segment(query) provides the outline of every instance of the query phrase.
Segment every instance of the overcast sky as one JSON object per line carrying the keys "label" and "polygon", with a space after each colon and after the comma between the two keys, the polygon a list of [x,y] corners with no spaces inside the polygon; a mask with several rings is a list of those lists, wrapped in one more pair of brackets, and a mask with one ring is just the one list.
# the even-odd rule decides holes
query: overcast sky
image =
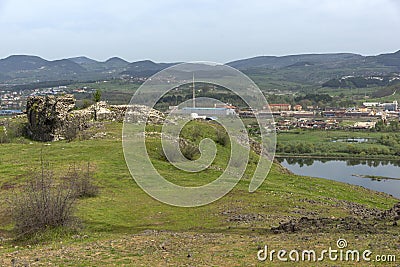
{"label": "overcast sky", "polygon": [[281,55],[305,53],[348,52],[371,55],[396,51],[400,49],[400,1],[394,0],[231,0],[167,0],[163,1],[143,0],[139,1],[129,0],[68,0],[0,0],[0,59],[13,54],[26,54],[37,55],[49,60],[83,55],[99,60],[104,60],[113,56],[118,56],[130,61],[149,59],[160,62],[205,60],[224,63],[232,60],[261,55]]}

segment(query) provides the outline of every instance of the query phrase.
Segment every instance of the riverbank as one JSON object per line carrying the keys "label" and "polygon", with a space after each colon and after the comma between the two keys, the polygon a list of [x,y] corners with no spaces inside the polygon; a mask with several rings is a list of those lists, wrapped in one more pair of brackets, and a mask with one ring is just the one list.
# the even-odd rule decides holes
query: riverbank
{"label": "riverbank", "polygon": [[[316,158],[338,158],[342,159],[349,158],[381,160],[400,160],[400,133],[388,133],[365,131],[352,132],[348,131],[336,131],[295,130],[277,134],[276,157],[301,157],[305,158],[309,157]],[[346,140],[357,140],[357,142],[349,142]]]}
{"label": "riverbank", "polygon": [[333,159],[349,160],[353,159],[362,160],[382,160],[399,161],[400,163],[400,156],[395,157],[391,156],[379,155],[368,156],[364,155],[359,155],[337,154],[325,155],[317,154],[297,154],[289,153],[285,154],[279,153],[281,154],[275,154],[276,159],[277,158],[301,158],[322,159],[330,159],[335,160]]}

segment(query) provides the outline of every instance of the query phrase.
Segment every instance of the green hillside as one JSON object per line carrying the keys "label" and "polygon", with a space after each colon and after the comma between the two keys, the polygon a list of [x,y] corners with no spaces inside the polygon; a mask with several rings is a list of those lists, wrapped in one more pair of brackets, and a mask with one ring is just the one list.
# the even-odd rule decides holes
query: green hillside
{"label": "green hillside", "polygon": [[[335,246],[337,238],[345,238],[353,248],[365,249],[369,248],[377,252],[399,254],[398,239],[399,226],[393,226],[389,219],[378,219],[377,214],[392,207],[399,200],[385,194],[375,192],[359,187],[327,180],[293,175],[275,163],[263,185],[254,193],[248,193],[248,184],[258,156],[253,152],[244,177],[230,193],[212,204],[195,208],[179,208],[160,203],[149,196],[136,185],[126,166],[121,144],[121,123],[104,123],[97,131],[107,134],[95,139],[53,142],[48,144],[17,138],[0,146],[0,265],[23,264],[43,264],[85,266],[125,265],[130,266],[192,265],[199,266],[246,266],[259,263],[256,257],[258,250],[266,244],[276,248],[324,248]],[[75,214],[81,221],[79,229],[67,231],[53,229],[24,241],[15,240],[8,201],[15,194],[21,194],[20,189],[23,183],[40,164],[41,153],[55,174],[64,174],[72,164],[85,164],[89,161],[94,170],[95,183],[100,186],[100,196],[79,200]],[[159,135],[154,133],[147,140],[147,146],[154,165],[158,171],[177,184],[188,185],[199,185],[217,178],[226,165],[229,154],[229,144],[217,144],[218,157],[208,169],[200,173],[188,174],[177,170],[163,158],[160,152]],[[196,145],[203,136],[216,140],[215,125],[204,122],[195,122],[184,129],[181,137]],[[297,224],[294,232],[274,227],[292,220]],[[303,224],[302,217],[321,222],[314,225]],[[159,127],[150,127],[152,132],[159,132]],[[288,263],[281,266],[292,266]]]}

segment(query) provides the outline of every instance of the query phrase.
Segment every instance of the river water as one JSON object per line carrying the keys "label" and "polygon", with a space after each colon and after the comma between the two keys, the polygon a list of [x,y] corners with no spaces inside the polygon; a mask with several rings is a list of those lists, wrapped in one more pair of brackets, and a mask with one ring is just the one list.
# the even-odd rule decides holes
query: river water
{"label": "river water", "polygon": [[360,160],[354,159],[348,160],[334,159],[336,160],[328,159],[294,158],[278,158],[282,165],[294,173],[300,175],[324,178],[346,183],[362,186],[373,190],[387,193],[400,199],[400,180],[381,179],[363,178],[355,176],[353,175],[370,176],[378,176],[394,178],[400,178],[400,161],[370,160]]}

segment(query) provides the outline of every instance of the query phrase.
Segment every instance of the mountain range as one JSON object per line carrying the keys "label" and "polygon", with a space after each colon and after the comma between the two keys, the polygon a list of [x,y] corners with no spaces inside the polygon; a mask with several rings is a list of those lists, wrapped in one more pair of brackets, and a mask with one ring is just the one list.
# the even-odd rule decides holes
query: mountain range
{"label": "mountain range", "polygon": [[[346,53],[316,54],[306,54],[282,56],[261,56],[225,63],[250,75],[267,75],[271,73],[279,73],[283,77],[296,82],[323,83],[333,78],[337,78],[343,75],[359,75],[386,74],[400,71],[400,50],[394,53],[383,54],[375,56],[363,56],[358,54]],[[13,55],[0,60],[0,82],[4,84],[19,84],[48,81],[65,80],[84,81],[88,80],[105,79],[127,75],[133,77],[148,77],[165,68],[178,63],[158,63],[148,60],[130,62],[117,57],[113,57],[103,62],[97,61],[83,56],[50,61],[37,56],[25,55]]]}

